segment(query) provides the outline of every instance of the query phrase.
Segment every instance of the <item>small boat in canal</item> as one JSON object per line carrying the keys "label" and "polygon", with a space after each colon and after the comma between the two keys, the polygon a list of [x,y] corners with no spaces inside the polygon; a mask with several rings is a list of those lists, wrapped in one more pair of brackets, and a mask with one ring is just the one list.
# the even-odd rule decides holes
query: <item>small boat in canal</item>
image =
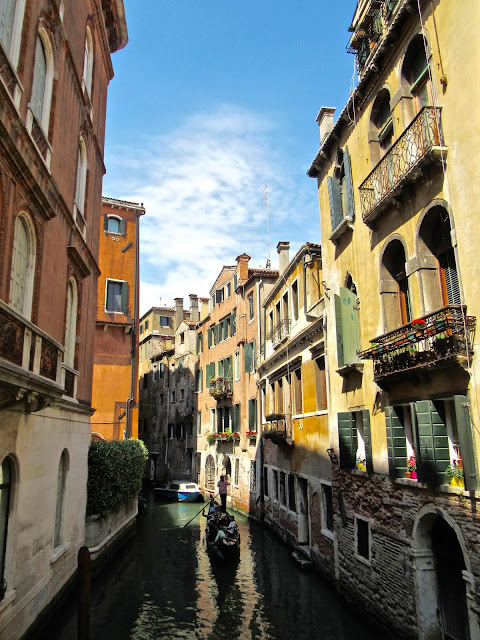
{"label": "small boat in canal", "polygon": [[205,531],[207,550],[211,558],[216,558],[223,561],[230,562],[238,560],[240,552],[240,534],[236,523],[234,517],[227,513],[223,513],[220,506],[211,498],[208,509],[208,513],[204,516],[207,518]]}
{"label": "small boat in canal", "polygon": [[153,488],[155,495],[164,499],[174,501],[194,502],[199,501],[203,501],[203,497],[200,490],[199,486],[195,483],[182,480],[173,480],[162,486]]}

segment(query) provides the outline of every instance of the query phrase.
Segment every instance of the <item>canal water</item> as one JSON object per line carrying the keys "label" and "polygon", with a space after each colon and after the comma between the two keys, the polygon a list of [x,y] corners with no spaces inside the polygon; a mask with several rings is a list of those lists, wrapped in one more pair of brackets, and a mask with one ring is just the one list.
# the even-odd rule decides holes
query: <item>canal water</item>
{"label": "canal water", "polygon": [[[236,567],[220,565],[210,559],[206,552],[204,532],[205,519],[200,515],[189,524],[184,526],[202,507],[197,503],[183,504],[163,502],[150,495],[147,511],[137,519],[136,533],[93,582],[90,618],[90,640],[152,640],[163,639],[248,640],[373,640],[380,635],[365,627],[365,622],[355,617],[337,598],[331,586],[312,571],[303,571],[292,557],[290,549],[266,528],[235,513],[241,535],[240,561]],[[77,640],[75,605],[73,601],[56,617],[54,625],[44,633],[45,640]]]}

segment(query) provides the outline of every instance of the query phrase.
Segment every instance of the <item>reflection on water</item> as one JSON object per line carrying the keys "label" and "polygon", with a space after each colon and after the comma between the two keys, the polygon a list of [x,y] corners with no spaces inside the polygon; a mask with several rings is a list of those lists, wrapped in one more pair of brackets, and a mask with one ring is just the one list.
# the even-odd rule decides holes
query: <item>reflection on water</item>
{"label": "reflection on water", "polygon": [[[121,551],[95,581],[92,591],[91,624],[91,640],[121,640],[186,639],[231,640],[235,639],[290,640],[365,640],[375,638],[376,634],[354,618],[338,601],[331,587],[312,572],[302,572],[292,558],[288,548],[264,528],[240,516],[236,516],[241,534],[241,553],[239,562],[231,567],[210,559],[205,550],[204,519],[200,516],[187,526],[182,526],[199,510],[200,504],[177,504],[163,503],[152,497],[149,502],[149,510],[137,522],[137,534]],[[46,632],[47,640],[72,640],[76,639],[74,607],[72,603],[56,621],[55,628]]]}

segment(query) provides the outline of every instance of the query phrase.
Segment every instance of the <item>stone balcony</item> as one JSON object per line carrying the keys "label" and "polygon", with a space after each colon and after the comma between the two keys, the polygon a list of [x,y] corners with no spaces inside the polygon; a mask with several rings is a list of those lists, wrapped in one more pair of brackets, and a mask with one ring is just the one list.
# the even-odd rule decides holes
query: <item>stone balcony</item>
{"label": "stone balcony", "polygon": [[423,169],[432,164],[440,164],[447,149],[443,146],[440,122],[440,109],[432,107],[424,107],[370,173],[359,188],[363,221],[370,226],[385,209],[392,206],[398,206],[398,200],[405,185],[419,179]]}
{"label": "stone balcony", "polygon": [[291,320],[287,318],[280,321],[269,333],[266,337],[266,341],[271,341],[273,347],[275,348],[281,344],[289,338],[291,329]]}
{"label": "stone balcony", "polygon": [[386,388],[391,382],[416,372],[466,364],[473,353],[473,339],[476,323],[476,317],[466,315],[466,306],[449,305],[411,322],[393,331],[377,337],[370,341],[372,346],[368,349],[359,353],[361,360],[372,359],[374,367],[374,381],[381,387]]}

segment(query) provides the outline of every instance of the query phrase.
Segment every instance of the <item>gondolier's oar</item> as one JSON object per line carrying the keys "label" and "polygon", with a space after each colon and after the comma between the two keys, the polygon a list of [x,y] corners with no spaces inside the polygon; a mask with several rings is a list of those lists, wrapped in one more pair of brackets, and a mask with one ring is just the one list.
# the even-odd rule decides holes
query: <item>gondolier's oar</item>
{"label": "gondolier's oar", "polygon": [[[189,524],[204,510],[207,505],[204,505],[200,511],[191,518],[188,522],[183,525],[183,527],[185,527]],[[216,496],[217,497],[218,494],[217,494],[213,496],[213,498],[214,500]],[[211,501],[211,496],[210,499]]]}

